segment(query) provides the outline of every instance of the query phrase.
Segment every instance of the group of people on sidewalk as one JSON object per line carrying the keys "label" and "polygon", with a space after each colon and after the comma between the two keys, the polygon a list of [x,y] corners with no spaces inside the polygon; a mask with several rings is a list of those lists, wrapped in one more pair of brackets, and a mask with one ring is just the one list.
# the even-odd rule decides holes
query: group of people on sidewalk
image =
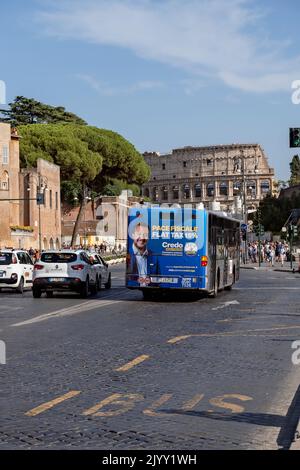
{"label": "group of people on sidewalk", "polygon": [[282,242],[276,242],[262,241],[259,248],[259,242],[248,243],[248,256],[249,260],[253,263],[264,262],[269,264],[273,267],[276,262],[281,263],[282,268],[284,266],[284,262],[288,260],[290,255],[290,250],[288,245]]}

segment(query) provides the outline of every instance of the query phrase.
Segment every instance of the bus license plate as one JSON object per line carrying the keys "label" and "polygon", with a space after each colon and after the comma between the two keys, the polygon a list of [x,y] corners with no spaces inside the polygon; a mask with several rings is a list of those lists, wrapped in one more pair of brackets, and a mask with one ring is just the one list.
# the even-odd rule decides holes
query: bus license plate
{"label": "bus license plate", "polygon": [[177,284],[178,280],[178,278],[172,278],[163,277],[159,278],[151,278],[151,282],[154,283],[164,283],[173,284]]}

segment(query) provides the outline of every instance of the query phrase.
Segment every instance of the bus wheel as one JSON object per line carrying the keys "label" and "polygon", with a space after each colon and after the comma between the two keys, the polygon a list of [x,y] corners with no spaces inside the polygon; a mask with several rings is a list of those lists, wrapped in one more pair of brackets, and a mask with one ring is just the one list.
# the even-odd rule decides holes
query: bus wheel
{"label": "bus wheel", "polygon": [[150,300],[152,299],[152,295],[153,295],[151,290],[145,289],[142,290],[143,295],[143,299],[146,300]]}
{"label": "bus wheel", "polygon": [[219,269],[215,280],[214,286],[214,290],[210,293],[210,297],[215,298],[218,296],[218,292],[220,283],[220,272]]}
{"label": "bus wheel", "polygon": [[233,280],[231,285],[225,287],[224,290],[229,291],[231,291],[235,282],[235,268],[234,266],[233,273]]}

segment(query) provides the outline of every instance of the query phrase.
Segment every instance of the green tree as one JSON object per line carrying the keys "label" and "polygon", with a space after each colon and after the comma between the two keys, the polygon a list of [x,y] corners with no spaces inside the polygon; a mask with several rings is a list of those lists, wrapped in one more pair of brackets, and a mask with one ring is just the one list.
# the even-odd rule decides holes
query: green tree
{"label": "green tree", "polygon": [[102,195],[113,196],[118,196],[121,194],[122,190],[131,190],[134,197],[135,196],[140,196],[140,189],[138,185],[134,184],[130,184],[125,181],[121,180],[113,179],[109,179],[107,183],[103,188],[101,192]]}
{"label": "green tree", "polygon": [[55,107],[48,105],[31,98],[27,98],[23,96],[17,96],[13,102],[9,103],[9,109],[0,109],[1,116],[0,117],[0,121],[9,123],[14,127],[27,124],[37,124],[41,123],[46,124],[52,124],[65,122],[68,123],[73,123],[83,125],[87,123],[84,120],[72,113],[65,110],[65,108],[61,106]]}
{"label": "green tree", "polygon": [[300,184],[300,162],[299,155],[294,155],[292,160],[290,163],[290,168],[291,176],[289,181],[290,185],[293,185]]}
{"label": "green tree", "polygon": [[[276,234],[280,234],[282,228],[284,224],[287,220],[289,216],[292,209],[300,207],[300,195],[297,196],[295,191],[290,198],[285,197],[281,198],[277,198],[270,195],[261,201],[259,208],[261,224],[264,225],[266,231],[270,231]],[[254,224],[256,221],[254,213]]]}
{"label": "green tree", "polygon": [[149,178],[150,170],[141,155],[131,143],[115,132],[84,125],[64,124],[37,124],[18,127],[21,136],[20,153],[22,166],[35,166],[38,158],[42,158],[61,166],[62,194],[62,199],[71,202],[76,198],[80,205],[78,216],[74,228],[72,239],[72,246],[75,242],[79,227],[82,220],[86,204],[86,197],[89,190],[94,194],[103,194],[102,190],[109,181],[121,180],[131,184],[141,184]]}

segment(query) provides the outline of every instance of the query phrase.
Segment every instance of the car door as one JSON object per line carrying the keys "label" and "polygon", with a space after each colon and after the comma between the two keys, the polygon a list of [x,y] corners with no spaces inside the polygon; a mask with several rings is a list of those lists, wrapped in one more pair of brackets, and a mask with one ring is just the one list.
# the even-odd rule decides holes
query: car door
{"label": "car door", "polygon": [[28,272],[29,273],[28,278],[28,284],[31,285],[32,285],[33,269],[34,269],[33,262],[31,258],[28,253],[24,253],[26,259]]}
{"label": "car door", "polygon": [[81,260],[85,262],[87,272],[89,276],[90,281],[92,284],[96,284],[96,278],[97,276],[96,269],[89,257],[85,252],[82,252],[80,255]]}
{"label": "car door", "polygon": [[108,266],[107,264],[100,255],[97,255],[97,257],[99,260],[99,261],[101,268],[102,276],[102,280],[105,284],[108,280]]}
{"label": "car door", "polygon": [[20,272],[19,273],[21,277],[23,277],[25,286],[28,285],[28,280],[30,275],[26,257],[24,252],[18,252],[17,255],[19,267]]}

